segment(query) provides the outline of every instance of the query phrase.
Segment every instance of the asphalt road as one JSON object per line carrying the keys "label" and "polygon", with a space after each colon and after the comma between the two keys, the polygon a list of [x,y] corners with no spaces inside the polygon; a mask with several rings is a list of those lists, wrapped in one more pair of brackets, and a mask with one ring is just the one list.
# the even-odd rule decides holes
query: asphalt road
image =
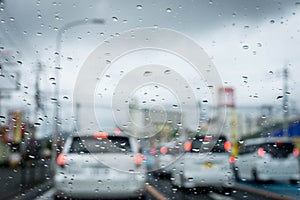
{"label": "asphalt road", "polygon": [[[285,196],[272,192],[265,190],[262,186],[257,186],[250,185],[253,183],[237,183],[234,187],[233,193],[229,196],[224,194],[216,189],[209,189],[209,191],[199,188],[195,188],[188,190],[184,190],[172,187],[169,177],[157,177],[150,173],[148,177],[148,182],[146,186],[147,190],[146,195],[147,200],[163,199],[186,200],[194,200],[198,199],[207,200],[238,200],[242,199],[251,200],[261,200],[280,199],[284,200],[297,199],[299,198],[289,198]],[[36,200],[44,199],[53,200],[54,190],[51,186],[46,187],[44,184],[43,189],[36,188],[32,191],[18,195],[15,199],[27,200],[28,199],[32,200],[34,195]],[[34,190],[37,194],[32,194]]]}
{"label": "asphalt road", "polygon": [[51,175],[50,173],[49,162],[48,160],[42,160],[36,161],[28,161],[23,167],[19,166],[15,167],[0,167],[0,199],[10,199],[19,194],[32,188],[36,185],[46,181],[50,179]]}

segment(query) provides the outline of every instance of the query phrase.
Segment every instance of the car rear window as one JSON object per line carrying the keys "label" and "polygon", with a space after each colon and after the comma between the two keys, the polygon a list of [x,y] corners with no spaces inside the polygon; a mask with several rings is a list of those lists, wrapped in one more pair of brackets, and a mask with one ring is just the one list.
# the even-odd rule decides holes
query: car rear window
{"label": "car rear window", "polygon": [[[196,138],[196,139],[192,141],[192,147],[190,151],[190,152],[197,153],[201,150],[202,147],[203,151],[205,148],[201,146],[203,145],[207,145],[208,147],[211,145],[206,142],[205,143],[204,138]],[[216,142],[212,149],[211,148],[211,152],[218,153],[222,153],[226,152],[225,148],[224,147],[224,142],[227,140],[223,137],[219,137]],[[212,142],[214,141],[209,141]]]}
{"label": "car rear window", "polygon": [[266,152],[267,153],[271,154],[273,157],[278,158],[284,158],[288,156],[288,155],[293,153],[294,145],[292,143],[280,142],[274,142],[270,143],[266,143],[260,146],[263,147]]}
{"label": "car rear window", "polygon": [[74,137],[71,146],[69,150],[70,153],[105,153],[130,152],[131,150],[130,144],[129,142],[129,138],[125,137],[115,136],[110,136],[106,138],[82,137]]}

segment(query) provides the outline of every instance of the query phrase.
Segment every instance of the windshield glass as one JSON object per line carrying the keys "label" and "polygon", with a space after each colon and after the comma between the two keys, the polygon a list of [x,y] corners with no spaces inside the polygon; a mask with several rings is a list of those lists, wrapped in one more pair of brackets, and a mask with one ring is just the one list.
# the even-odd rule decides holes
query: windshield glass
{"label": "windshield glass", "polygon": [[[299,199],[300,193],[300,0],[0,0],[0,199],[92,199],[192,199],[265,199],[276,198]],[[103,162],[112,171],[82,169],[72,166],[72,162],[87,165],[86,161],[91,162]],[[281,164],[274,167],[263,162],[268,159]],[[190,156],[195,158],[189,164],[185,158]],[[218,163],[224,164],[224,169],[219,167]],[[271,142],[261,147],[256,145]],[[273,141],[287,141],[280,144]],[[92,163],[93,169],[99,164]]]}

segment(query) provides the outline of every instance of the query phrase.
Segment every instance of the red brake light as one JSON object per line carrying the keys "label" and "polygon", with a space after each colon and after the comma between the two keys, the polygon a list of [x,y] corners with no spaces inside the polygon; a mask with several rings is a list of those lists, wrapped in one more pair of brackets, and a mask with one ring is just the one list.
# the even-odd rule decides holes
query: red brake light
{"label": "red brake light", "polygon": [[232,156],[230,156],[229,161],[230,163],[234,163],[235,162],[235,158]]}
{"label": "red brake light", "polygon": [[66,164],[67,159],[66,158],[66,154],[65,154],[62,153],[58,155],[57,160],[57,164],[62,166]]}
{"label": "red brake light", "polygon": [[204,138],[204,142],[210,142],[212,140],[212,136],[205,136]]}
{"label": "red brake light", "polygon": [[293,153],[294,156],[297,157],[299,156],[299,150],[296,148],[294,148]]}
{"label": "red brake light", "polygon": [[163,154],[167,154],[168,152],[168,148],[164,146],[160,148],[160,152]]}
{"label": "red brake light", "polygon": [[94,138],[99,139],[104,139],[108,138],[108,133],[106,132],[98,132],[94,133]]}
{"label": "red brake light", "polygon": [[138,153],[134,155],[135,164],[139,166],[140,165],[142,165],[144,159],[145,160],[146,159],[145,155],[141,154],[142,153]]}
{"label": "red brake light", "polygon": [[121,132],[120,128],[115,128],[114,133],[117,135],[119,135]]}
{"label": "red brake light", "polygon": [[227,152],[228,151],[231,149],[231,143],[229,141],[225,141],[224,144],[224,148]]}
{"label": "red brake light", "polygon": [[152,155],[155,155],[157,152],[155,148],[152,148],[150,151],[151,156]]}
{"label": "red brake light", "polygon": [[184,147],[185,151],[189,152],[190,150],[191,152],[192,147],[192,143],[189,141],[188,141],[184,143]]}
{"label": "red brake light", "polygon": [[259,149],[258,147],[258,155],[262,157],[263,157],[265,153],[264,148],[260,147]]}

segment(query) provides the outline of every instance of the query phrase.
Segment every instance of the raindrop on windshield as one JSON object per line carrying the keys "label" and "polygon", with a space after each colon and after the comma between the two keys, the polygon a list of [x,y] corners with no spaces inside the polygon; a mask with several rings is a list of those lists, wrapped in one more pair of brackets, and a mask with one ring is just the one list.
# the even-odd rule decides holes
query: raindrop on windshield
{"label": "raindrop on windshield", "polygon": [[248,48],[249,50],[249,46],[247,45],[243,45],[243,47],[242,45],[243,49],[247,50]]}
{"label": "raindrop on windshield", "polygon": [[119,21],[118,20],[118,18],[116,17],[112,17],[112,20],[115,22]]}
{"label": "raindrop on windshield", "polygon": [[167,13],[171,13],[172,11],[172,9],[171,8],[167,8],[166,11]]}
{"label": "raindrop on windshield", "polygon": [[146,77],[149,76],[153,75],[152,74],[152,72],[150,71],[145,71],[143,75]]}

